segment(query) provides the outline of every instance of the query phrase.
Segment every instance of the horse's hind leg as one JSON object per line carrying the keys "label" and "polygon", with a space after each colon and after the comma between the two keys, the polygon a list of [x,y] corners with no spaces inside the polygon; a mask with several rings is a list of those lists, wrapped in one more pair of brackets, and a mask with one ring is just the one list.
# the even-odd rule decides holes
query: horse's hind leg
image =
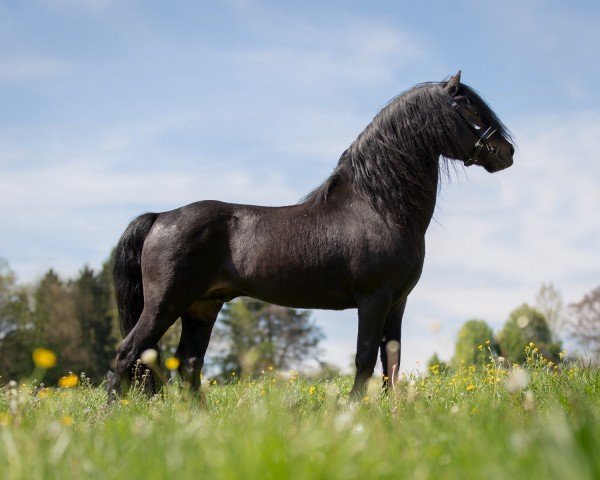
{"label": "horse's hind leg", "polygon": [[180,362],[179,371],[184,381],[190,385],[193,392],[195,393],[199,390],[201,382],[201,371],[204,363],[204,359],[209,343],[214,324],[223,303],[219,301],[200,301],[195,303],[181,316],[182,324],[182,331],[180,340],[176,355]]}
{"label": "horse's hind leg", "polygon": [[406,304],[406,299],[404,299],[390,310],[384,326],[383,337],[380,348],[380,352],[384,379],[382,384],[386,391],[391,385],[392,390],[397,382],[400,364],[401,342],[401,330],[402,320]]}
{"label": "horse's hind leg", "polygon": [[[166,331],[174,322],[178,316],[175,310],[171,308],[164,308],[166,303],[156,304],[151,302],[147,302],[139,319],[134,327],[117,348],[117,359],[114,374],[110,380],[109,393],[113,390],[117,393],[120,393],[120,384],[123,377],[131,379],[135,369],[136,362],[144,351],[148,349],[157,349],[158,342],[162,337]],[[154,382],[151,381],[150,388],[154,391]]]}

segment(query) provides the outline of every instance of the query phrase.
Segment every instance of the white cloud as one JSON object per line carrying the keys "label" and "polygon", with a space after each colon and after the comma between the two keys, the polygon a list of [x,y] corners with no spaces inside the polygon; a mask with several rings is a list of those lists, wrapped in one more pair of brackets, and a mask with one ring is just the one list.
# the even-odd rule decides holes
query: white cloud
{"label": "white cloud", "polygon": [[7,57],[0,57],[0,83],[35,80],[50,78],[62,77],[70,72],[71,66],[69,62],[58,58],[30,55],[31,56]]}
{"label": "white cloud", "polygon": [[92,12],[98,12],[110,6],[113,2],[112,0],[40,0],[40,2],[54,8],[69,9],[84,9],[88,10]]}
{"label": "white cloud", "polygon": [[296,83],[317,83],[344,82],[345,87],[350,82],[381,85],[382,82],[392,82],[395,71],[420,58],[425,54],[422,44],[408,34],[380,24],[366,24],[334,29],[316,29],[305,26],[303,32],[303,40],[298,47],[265,47],[233,52],[229,54],[231,58],[239,67],[268,72],[272,80],[276,80],[280,75],[287,78],[293,71]]}

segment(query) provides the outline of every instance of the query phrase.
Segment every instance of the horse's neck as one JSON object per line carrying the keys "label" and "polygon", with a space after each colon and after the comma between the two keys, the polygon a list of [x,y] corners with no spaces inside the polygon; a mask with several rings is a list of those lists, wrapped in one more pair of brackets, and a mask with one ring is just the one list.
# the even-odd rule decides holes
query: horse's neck
{"label": "horse's neck", "polygon": [[424,235],[432,219],[435,208],[438,190],[439,176],[439,158],[426,160],[420,164],[422,169],[420,173],[428,178],[428,181],[422,185],[420,194],[418,200],[419,204],[415,206],[419,213],[414,215],[408,214],[408,223],[413,225],[419,233]]}
{"label": "horse's neck", "polygon": [[[383,212],[377,206],[373,205],[378,212],[391,224],[405,231],[410,230],[417,235],[424,235],[432,218],[435,207],[438,188],[439,172],[439,162],[437,157],[411,163],[411,170],[408,174],[406,169],[400,168],[396,171],[392,172],[394,177],[393,186],[386,188],[394,190],[385,192],[382,208],[387,212]],[[371,200],[368,192],[358,191],[352,187],[353,183],[352,171],[348,164],[341,163],[338,167],[339,179],[335,188],[354,190],[354,194],[367,201]],[[371,175],[372,181],[380,181],[385,184],[383,180],[377,178]],[[399,203],[402,207],[398,209]]]}

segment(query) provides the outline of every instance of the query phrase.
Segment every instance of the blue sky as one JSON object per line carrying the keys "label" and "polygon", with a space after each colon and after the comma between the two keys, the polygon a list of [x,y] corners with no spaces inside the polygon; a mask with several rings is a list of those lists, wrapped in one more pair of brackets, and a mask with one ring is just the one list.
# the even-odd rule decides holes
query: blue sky
{"label": "blue sky", "polygon": [[[512,308],[532,298],[542,282],[553,281],[569,303],[598,285],[600,274],[599,163],[597,142],[600,137],[600,5],[596,2],[509,1],[419,2],[263,2],[245,1],[201,2],[119,2],[108,0],[0,1],[0,252],[23,281],[33,281],[51,266],[65,276],[73,276],[84,263],[99,267],[129,220],[142,211],[160,211],[205,198],[273,205],[295,202],[330,173],[339,156],[390,98],[420,81],[440,80],[462,68],[464,81],[479,90],[514,133],[518,143],[514,167],[493,176],[477,169],[459,170],[442,189],[435,217],[427,236],[428,253],[422,279],[409,299],[403,333],[403,369],[415,368],[436,350],[448,358],[457,328],[470,317],[484,318],[498,329]],[[318,312],[314,313],[327,333],[326,359],[347,367],[354,347],[355,312]]]}

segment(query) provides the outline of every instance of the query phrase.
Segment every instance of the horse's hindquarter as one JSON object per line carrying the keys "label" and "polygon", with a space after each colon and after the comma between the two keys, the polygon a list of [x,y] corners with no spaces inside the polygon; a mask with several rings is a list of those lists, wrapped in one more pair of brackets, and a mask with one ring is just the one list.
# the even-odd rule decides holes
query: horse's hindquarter
{"label": "horse's hindquarter", "polygon": [[390,230],[370,208],[357,202],[353,204],[322,207],[308,207],[303,204],[277,208],[238,206],[233,207],[229,233],[231,260],[231,282],[246,294],[269,302],[293,307],[339,309],[356,307],[356,294],[372,292],[387,284],[394,292],[401,292],[421,268],[422,258],[415,254],[415,245],[408,245],[405,239],[393,236]]}

